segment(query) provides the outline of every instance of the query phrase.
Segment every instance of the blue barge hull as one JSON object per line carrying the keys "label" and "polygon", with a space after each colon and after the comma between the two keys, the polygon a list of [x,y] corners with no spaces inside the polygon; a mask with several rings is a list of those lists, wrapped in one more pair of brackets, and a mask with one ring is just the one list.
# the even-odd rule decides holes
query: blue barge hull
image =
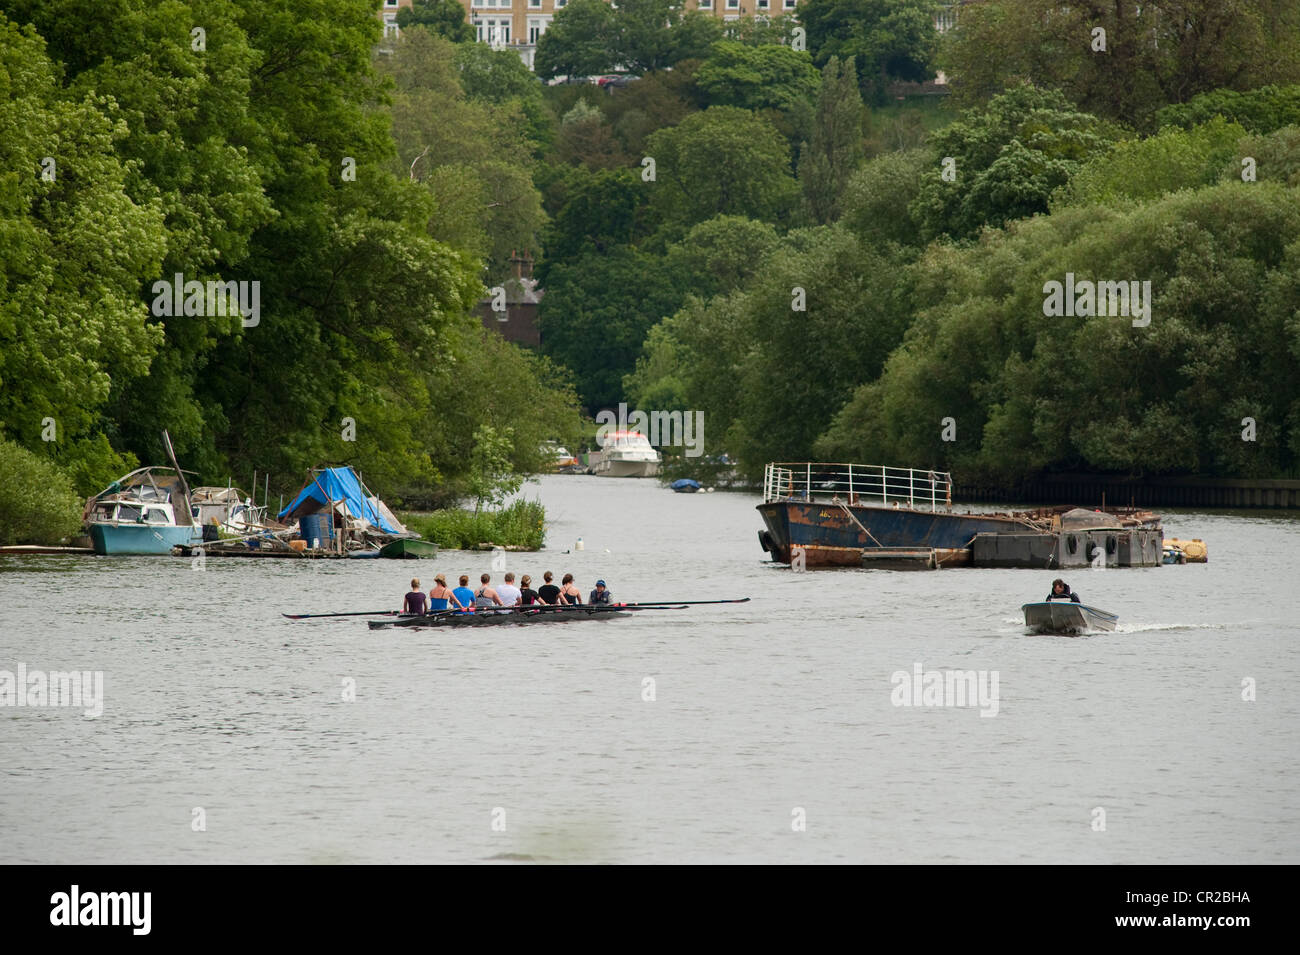
{"label": "blue barge hull", "polygon": [[1023,522],[1011,516],[963,514],[889,506],[847,505],[794,501],[781,501],[757,505],[766,527],[759,534],[761,544],[776,563],[791,563],[797,548],[801,548],[805,567],[861,566],[862,551],[867,548],[884,547],[934,548],[943,565],[970,564],[972,557],[972,543],[976,534],[1028,529]]}

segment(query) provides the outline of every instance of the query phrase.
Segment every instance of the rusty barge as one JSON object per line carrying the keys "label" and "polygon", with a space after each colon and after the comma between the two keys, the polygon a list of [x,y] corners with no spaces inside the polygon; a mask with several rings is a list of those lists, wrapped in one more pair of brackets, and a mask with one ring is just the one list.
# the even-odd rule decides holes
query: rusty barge
{"label": "rusty barge", "polygon": [[865,465],[803,462],[767,464],[764,475],[763,501],[757,508],[765,524],[758,541],[774,561],[800,569],[834,567],[931,568],[954,566],[1050,567],[1093,566],[1160,566],[1163,535],[1159,517],[1148,511],[1114,507],[1101,511],[1063,506],[1018,512],[984,513],[954,511],[951,498],[952,478],[947,472]]}

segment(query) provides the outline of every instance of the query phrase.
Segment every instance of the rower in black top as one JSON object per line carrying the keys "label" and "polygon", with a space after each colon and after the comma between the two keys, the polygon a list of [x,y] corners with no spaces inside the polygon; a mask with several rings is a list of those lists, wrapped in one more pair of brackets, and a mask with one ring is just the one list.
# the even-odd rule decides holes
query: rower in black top
{"label": "rower in black top", "polygon": [[544,584],[538,591],[538,595],[542,603],[550,605],[554,605],[559,602],[560,588],[554,585],[552,581],[553,576],[552,572],[548,571],[544,573]]}
{"label": "rower in black top", "polygon": [[538,592],[531,588],[531,577],[525,574],[520,581],[521,586],[520,601],[520,606],[531,606],[538,603]]}
{"label": "rower in black top", "polygon": [[412,578],[411,585],[412,590],[405,595],[402,613],[424,615],[426,611],[426,596],[420,589],[420,581]]}
{"label": "rower in black top", "polygon": [[1049,602],[1053,600],[1069,600],[1076,603],[1081,603],[1079,596],[1071,591],[1069,586],[1062,580],[1058,578],[1053,583],[1051,591],[1046,599]]}

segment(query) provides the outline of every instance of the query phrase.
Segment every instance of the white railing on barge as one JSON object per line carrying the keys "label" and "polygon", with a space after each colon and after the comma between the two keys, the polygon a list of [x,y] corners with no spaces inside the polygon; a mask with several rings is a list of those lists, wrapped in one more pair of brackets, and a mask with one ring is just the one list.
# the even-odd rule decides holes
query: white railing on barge
{"label": "white railing on barge", "polygon": [[770,463],[765,466],[763,497],[764,503],[788,501],[828,502],[852,505],[863,503],[906,504],[909,508],[928,507],[933,511],[951,507],[951,475],[947,472],[855,464],[821,463],[806,462],[802,463]]}

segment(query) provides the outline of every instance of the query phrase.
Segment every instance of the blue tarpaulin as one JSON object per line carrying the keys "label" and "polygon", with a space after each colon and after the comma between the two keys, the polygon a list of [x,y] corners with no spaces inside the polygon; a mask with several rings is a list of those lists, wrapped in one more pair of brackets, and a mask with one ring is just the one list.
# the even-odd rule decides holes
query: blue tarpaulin
{"label": "blue tarpaulin", "polygon": [[401,532],[383,518],[371,502],[354,470],[348,467],[326,468],[313,473],[313,479],[307,483],[292,503],[279,513],[278,517],[281,521],[294,519],[313,513],[331,502],[345,502],[351,516],[364,518],[373,525],[388,533],[397,534]]}

